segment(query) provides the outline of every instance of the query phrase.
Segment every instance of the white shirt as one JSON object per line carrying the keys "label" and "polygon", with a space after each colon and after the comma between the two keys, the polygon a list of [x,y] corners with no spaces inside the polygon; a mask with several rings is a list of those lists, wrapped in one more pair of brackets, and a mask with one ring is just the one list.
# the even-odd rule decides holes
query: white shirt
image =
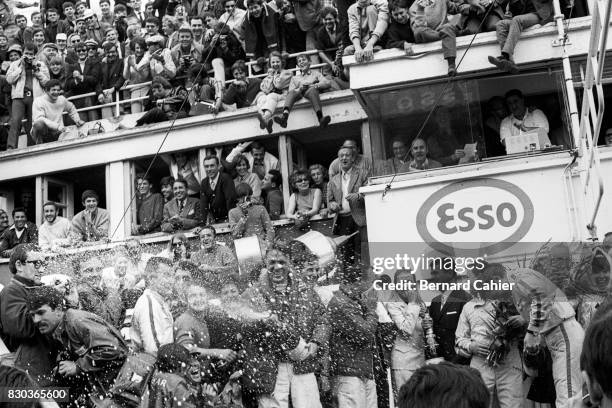
{"label": "white shirt", "polygon": [[507,137],[518,136],[523,132],[514,125],[523,125],[528,128],[543,128],[548,135],[549,129],[549,124],[546,116],[540,109],[535,109],[532,111],[527,110],[523,118],[524,119],[518,119],[512,114],[503,119],[500,128],[500,138],[503,142]]}
{"label": "white shirt", "polygon": [[352,168],[347,171],[341,170],[342,188],[342,204],[341,213],[350,213],[350,205],[346,197],[349,193],[348,189],[349,187],[351,172]]}
{"label": "white shirt", "polygon": [[71,222],[65,218],[58,215],[52,224],[46,221],[39,227],[39,244],[42,250],[52,250],[57,246],[66,246],[70,243],[69,236],[71,229]]}
{"label": "white shirt", "polygon": [[214,179],[209,179],[209,183],[212,191],[213,190],[214,191],[218,182],[220,175],[219,171]]}
{"label": "white shirt", "polygon": [[130,329],[130,338],[139,350],[143,350],[154,355],[157,353],[159,346],[173,342],[173,318],[168,305],[164,301],[159,294],[146,288],[138,300],[133,310],[132,325]]}

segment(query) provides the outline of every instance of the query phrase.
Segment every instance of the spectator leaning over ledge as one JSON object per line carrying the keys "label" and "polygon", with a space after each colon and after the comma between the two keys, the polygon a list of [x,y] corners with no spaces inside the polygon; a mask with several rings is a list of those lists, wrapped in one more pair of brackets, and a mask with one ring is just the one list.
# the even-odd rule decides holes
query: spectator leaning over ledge
{"label": "spectator leaning over ledge", "polygon": [[43,204],[43,213],[45,220],[39,229],[39,245],[42,251],[54,250],[59,247],[65,247],[71,244],[70,238],[71,222],[67,219],[58,215],[57,203],[50,201]]}
{"label": "spectator leaning over ledge", "polygon": [[99,241],[108,237],[110,224],[109,212],[102,208],[98,208],[98,194],[93,190],[85,190],[82,194],[82,204],[86,208],[74,216],[72,222],[72,234],[77,241]]}
{"label": "spectator leaning over ledge", "polygon": [[407,53],[412,53],[412,46],[415,42],[415,39],[410,22],[410,13],[409,15],[410,4],[409,0],[399,0],[391,5],[390,9],[391,17],[391,21],[387,30],[387,41],[385,47],[386,49],[395,48],[403,49]]}
{"label": "spectator leaning over ledge", "polygon": [[15,247],[20,244],[32,243],[37,245],[38,241],[38,231],[36,226],[34,223],[27,221],[26,209],[22,207],[15,207],[12,212],[12,216],[14,222],[12,226],[5,230],[0,238],[0,257],[9,258],[12,254]]}
{"label": "spectator leaning over ledge", "polygon": [[49,79],[49,73],[45,64],[39,61],[35,61],[35,57],[37,50],[36,46],[32,43],[26,43],[22,58],[11,63],[6,75],[6,80],[12,87],[11,92],[12,108],[10,128],[7,145],[8,150],[17,148],[18,136],[22,126],[22,121],[25,115],[27,120],[26,131],[28,134],[31,127],[32,117],[32,109],[33,99],[39,97],[43,94],[43,86]]}
{"label": "spectator leaning over ledge", "polygon": [[351,5],[348,9],[349,36],[352,44],[344,49],[344,55],[354,55],[357,62],[370,61],[373,57],[373,52],[383,48],[378,43],[381,38],[387,29],[389,17],[388,5],[386,0],[357,0],[357,2]]}
{"label": "spectator leaning over ledge", "polygon": [[324,116],[322,112],[320,96],[320,92],[328,90],[331,86],[330,81],[317,70],[314,71],[310,69],[311,62],[309,58],[306,54],[301,54],[297,56],[297,64],[300,71],[300,75],[296,75],[291,78],[289,89],[284,106],[282,116],[275,116],[274,119],[281,127],[286,128],[289,115],[292,108],[295,103],[303,98],[307,99],[312,105],[312,107],[316,114],[320,127],[323,128],[327,127],[331,120],[330,116]]}
{"label": "spectator leaning over ledge", "polygon": [[[188,69],[186,86],[191,88],[189,95],[189,102],[191,107],[195,107],[197,102],[204,102],[208,107],[208,111],[214,115],[223,110],[222,101],[225,88],[223,82],[208,76],[208,72],[203,68],[202,64],[194,64]],[[196,113],[192,112],[191,115],[197,115],[203,113],[200,111]]]}
{"label": "spectator leaning over ledge", "polygon": [[73,103],[67,100],[62,94],[63,91],[58,80],[52,79],[45,84],[45,88],[46,94],[35,99],[32,107],[33,115],[32,137],[36,144],[46,143],[58,140],[59,136],[66,130],[63,120],[64,113],[67,113],[78,127],[83,126],[85,122],[82,121]]}

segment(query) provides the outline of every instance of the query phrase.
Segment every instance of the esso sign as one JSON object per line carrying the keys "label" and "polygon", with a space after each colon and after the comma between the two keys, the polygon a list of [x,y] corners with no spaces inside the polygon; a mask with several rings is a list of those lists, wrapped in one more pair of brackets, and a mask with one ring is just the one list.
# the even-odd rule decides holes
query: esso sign
{"label": "esso sign", "polygon": [[491,254],[508,248],[525,236],[533,222],[533,204],[524,191],[512,183],[496,179],[485,178],[457,182],[444,187],[436,192],[424,202],[417,214],[417,229],[422,239],[431,246],[444,250],[456,248],[458,243],[473,243],[467,247],[479,246],[479,250]]}

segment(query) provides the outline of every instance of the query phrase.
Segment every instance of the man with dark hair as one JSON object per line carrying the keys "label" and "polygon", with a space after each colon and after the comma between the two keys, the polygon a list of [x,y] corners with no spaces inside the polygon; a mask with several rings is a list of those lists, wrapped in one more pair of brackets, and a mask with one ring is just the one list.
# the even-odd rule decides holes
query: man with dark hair
{"label": "man with dark hair", "polygon": [[[123,60],[119,56],[117,46],[106,41],[103,46],[106,57],[101,63],[101,77],[97,83],[96,91],[99,104],[105,104],[113,102],[116,98],[117,93],[123,85],[125,81],[123,74]],[[113,117],[113,107],[106,107],[102,109],[102,117]]]}
{"label": "man with dark hair", "polygon": [[186,230],[194,228],[200,223],[201,215],[201,205],[198,199],[187,196],[188,186],[186,180],[179,178],[173,182],[173,198],[164,205],[161,229],[164,232],[171,233],[180,230]]}
{"label": "man with dark hair", "polygon": [[168,301],[174,297],[174,277],[172,261],[166,258],[152,257],[147,262],[144,275],[146,288],[135,304],[130,332],[130,338],[135,348],[155,355],[160,346],[173,342],[173,318]]}
{"label": "man with dark hair", "polygon": [[151,379],[149,386],[149,402],[150,406],[154,406],[165,407],[169,404],[184,408],[195,408],[198,402],[195,393],[191,388],[187,380],[187,373],[189,370],[191,359],[190,353],[184,346],[174,343],[161,346],[155,364],[156,369]]}
{"label": "man with dark hair", "polygon": [[[433,321],[433,330],[439,345],[439,355],[447,361],[460,364],[469,364],[469,358],[457,355],[455,348],[456,339],[455,334],[463,307],[472,298],[469,294],[462,290],[446,290],[432,299],[429,309],[429,313]],[[439,257],[428,265],[431,275],[431,280],[439,284],[448,284],[458,281],[458,276],[454,268],[455,264],[453,258],[443,257]]]}
{"label": "man with dark hair", "polygon": [[411,53],[412,46],[415,42],[414,34],[410,25],[410,16],[409,11],[411,3],[407,0],[400,0],[390,5],[391,22],[386,32],[387,38],[387,42],[384,48],[398,48],[404,50],[408,53]]}
{"label": "man with dark hair", "polygon": [[[238,155],[243,154],[247,159],[252,172],[258,175],[260,179],[263,179],[268,171],[273,169],[280,170],[280,164],[278,159],[270,153],[266,151],[265,147],[260,142],[254,141],[256,142],[247,142],[239,143],[229,154],[226,159],[226,162],[233,163]],[[244,152],[248,146],[251,146],[251,152]]]}
{"label": "man with dark hair", "polygon": [[34,223],[27,221],[26,209],[23,207],[17,207],[12,210],[13,225],[4,231],[0,238],[0,257],[9,258],[17,245],[29,243],[38,244],[38,231],[36,226]]}
{"label": "man with dark hair", "polygon": [[284,211],[284,198],[281,190],[282,184],[282,176],[279,170],[271,169],[266,174],[262,183],[262,191],[265,192],[265,196],[264,205],[270,216],[270,220],[278,220]]}
{"label": "man with dark hair", "polygon": [[57,367],[57,374],[67,378],[78,401],[87,401],[91,398],[102,398],[115,379],[128,354],[128,347],[121,335],[114,327],[97,315],[83,310],[73,309],[64,309],[64,295],[52,287],[42,286],[31,290],[28,294],[28,306],[34,324],[41,333],[53,339],[63,353]]}
{"label": "man with dark hair", "polygon": [[140,199],[137,208],[137,222],[133,225],[132,232],[134,234],[144,234],[152,232],[159,231],[163,217],[163,212],[164,204],[162,196],[158,193],[152,193],[151,189],[153,185],[151,177],[142,175],[137,177],[138,186],[138,191],[140,195]]}
{"label": "man with dark hair", "polygon": [[47,8],[46,13],[47,20],[46,27],[44,32],[45,36],[45,40],[47,43],[51,43],[55,42],[56,36],[59,33],[68,33],[71,31],[71,27],[64,21],[60,19],[60,15],[58,9],[54,8]]}
{"label": "man with dark hair", "polygon": [[234,80],[229,86],[226,92],[224,93],[223,102],[225,110],[231,109],[226,106],[229,105],[235,105],[235,109],[251,106],[255,103],[255,99],[260,90],[261,79],[257,78],[249,78],[247,75],[248,70],[243,60],[238,60],[232,65],[231,70]]}
{"label": "man with dark hair", "polygon": [[207,224],[219,222],[223,222],[227,220],[229,210],[236,206],[236,193],[234,181],[228,174],[220,171],[220,166],[219,157],[210,155],[204,158],[203,165],[207,177],[202,180],[201,185],[201,199],[202,223]]}
{"label": "man with dark hair", "polygon": [[472,368],[443,362],[439,364],[432,364],[419,368],[405,384],[400,388],[398,399],[398,408],[428,408],[439,407],[468,408],[488,408],[490,397],[486,387],[478,372]]}
{"label": "man with dark hair", "polygon": [[255,60],[260,57],[264,57],[273,51],[281,51],[281,38],[280,29],[278,21],[278,13],[269,5],[262,0],[247,0],[246,4],[248,12],[240,30],[244,33],[246,57],[250,60]]}
{"label": "man with dark hair", "polygon": [[[161,34],[159,30],[160,26],[160,19],[154,16],[150,16],[145,19],[144,26],[146,31],[145,38],[146,39],[153,36]],[[162,13],[160,13],[160,17]]]}
{"label": "man with dark hair", "polygon": [[46,64],[36,60],[35,57],[38,51],[36,45],[32,43],[26,43],[24,49],[22,58],[11,63],[6,74],[6,80],[12,87],[11,93],[12,103],[11,121],[7,145],[7,149],[13,149],[17,148],[18,136],[22,126],[22,121],[25,117],[27,121],[25,128],[29,140],[28,144],[32,144],[30,133],[32,122],[32,108],[33,100],[43,95],[43,84],[49,80],[49,72]]}
{"label": "man with dark hair", "polygon": [[609,374],[612,370],[612,344],[609,339],[612,338],[612,302],[607,302],[599,307],[585,334],[585,338],[580,359],[580,367],[585,376],[586,383],[592,405],[603,408],[607,408],[612,407],[612,379]]}
{"label": "man with dark hair", "polygon": [[238,267],[237,261],[232,251],[224,245],[221,245],[215,242],[216,235],[216,231],[214,227],[210,225],[206,225],[201,229],[199,233],[201,249],[193,254],[191,261],[197,265],[199,269],[205,272],[209,272],[223,276],[236,271]]}
{"label": "man with dark hair", "polygon": [[98,202],[99,198],[97,193],[93,190],[85,190],[82,194],[82,203],[85,208],[73,217],[72,224],[72,232],[76,240],[83,241],[97,241],[108,238],[110,226],[110,216],[107,210],[98,207]]}
{"label": "man with dark hair", "polygon": [[85,122],[81,120],[75,106],[62,95],[63,91],[60,81],[56,79],[51,79],[45,83],[45,94],[39,97],[35,98],[32,108],[32,117],[33,121],[32,128],[32,137],[36,144],[51,142],[58,140],[59,136],[66,130],[63,119],[66,112],[79,128],[83,126]]}
{"label": "man with dark hair", "polygon": [[164,199],[164,204],[168,203],[169,201],[173,199],[173,185],[175,180],[174,177],[170,176],[165,176],[167,177],[163,177],[160,181],[160,190],[162,195]]}
{"label": "man with dark hair", "polygon": [[340,407],[354,407],[377,408],[377,395],[374,377],[374,368],[376,351],[376,334],[378,319],[376,311],[377,303],[376,296],[364,294],[371,286],[370,282],[362,277],[362,272],[358,267],[345,268],[339,289],[333,296],[328,305],[331,330],[330,346],[331,372],[335,377],[337,399]]}
{"label": "man with dark hair", "polygon": [[70,245],[70,240],[71,222],[67,219],[58,215],[58,210],[56,202],[49,201],[43,204],[43,213],[45,220],[39,229],[39,245],[43,251],[54,250],[59,247],[65,247]]}
{"label": "man with dark hair", "polygon": [[51,372],[55,358],[51,343],[45,336],[41,334],[32,321],[27,309],[27,292],[33,288],[42,285],[40,280],[45,260],[44,254],[37,252],[35,247],[30,244],[21,244],[14,249],[8,265],[13,277],[9,284],[2,290],[0,298],[0,333],[9,350],[16,353],[15,366],[25,370],[42,386],[52,384]]}
{"label": "man with dark hair", "polygon": [[516,89],[512,89],[506,93],[505,100],[510,114],[502,120],[500,128],[500,137],[501,141],[505,146],[509,137],[516,137],[528,132],[537,132],[542,133],[546,137],[541,139],[540,143],[551,144],[548,135],[550,128],[548,120],[546,116],[541,110],[536,108],[528,109],[526,105],[524,96],[520,90]]}

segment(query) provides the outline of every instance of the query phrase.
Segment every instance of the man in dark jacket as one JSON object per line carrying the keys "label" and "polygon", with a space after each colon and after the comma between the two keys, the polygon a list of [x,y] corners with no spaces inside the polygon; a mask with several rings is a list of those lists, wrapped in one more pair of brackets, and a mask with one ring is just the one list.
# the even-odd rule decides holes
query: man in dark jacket
{"label": "man in dark jacket", "polygon": [[16,353],[15,366],[27,371],[34,380],[41,386],[52,385],[51,375],[55,354],[49,340],[43,335],[39,331],[33,323],[28,312],[27,301],[27,292],[33,288],[41,285],[40,279],[45,258],[43,254],[35,251],[35,247],[28,244],[21,244],[14,249],[9,262],[9,270],[13,273],[13,277],[9,284],[3,289],[0,295],[0,331],[3,340],[11,351]]}
{"label": "man in dark jacket", "polygon": [[69,24],[64,21],[65,20],[60,20],[60,17],[58,9],[52,8],[48,8],[46,12],[47,16],[47,22],[46,27],[44,32],[45,36],[45,41],[49,43],[54,43],[56,39],[56,35],[59,33],[64,33],[69,34],[72,30]]}
{"label": "man in dark jacket", "polygon": [[278,13],[262,0],[247,0],[248,13],[243,23],[242,29],[244,34],[246,55],[247,59],[254,60],[260,57],[264,57],[273,51],[279,51],[282,49],[281,38],[279,31]]}
{"label": "man in dark jacket", "polygon": [[0,237],[0,257],[9,258],[17,245],[29,243],[38,244],[38,232],[37,227],[34,223],[27,221],[26,209],[22,207],[17,207],[13,209],[12,214],[14,224],[3,232],[3,233]]}
{"label": "man in dark jacket", "polygon": [[[235,109],[239,109],[253,105],[255,103],[255,99],[260,90],[261,79],[257,78],[249,78],[247,75],[247,69],[244,61],[239,60],[232,65],[231,70],[234,80],[229,86],[223,97],[223,105],[235,105]],[[224,106],[225,110],[230,110],[230,108]]]}
{"label": "man in dark jacket", "polygon": [[[429,309],[429,313],[433,321],[433,330],[439,345],[439,354],[447,361],[459,364],[469,364],[469,360],[456,354],[455,347],[455,334],[459,320],[463,307],[471,298],[469,294],[462,290],[448,290],[443,292],[432,300]],[[454,261],[450,258],[436,258],[443,262],[434,261],[430,266],[432,280],[438,283],[452,283],[457,281],[457,275],[454,268]]]}
{"label": "man in dark jacket", "polygon": [[355,275],[357,269],[353,268],[346,272],[339,290],[335,293],[328,306],[330,315],[331,335],[330,342],[331,374],[335,376],[337,398],[340,407],[348,407],[359,406],[369,408],[377,408],[377,403],[376,385],[374,379],[374,370],[376,347],[376,333],[378,322],[378,317],[376,312],[377,300],[374,296],[364,296],[364,291],[372,285]]}
{"label": "man in dark jacket", "polygon": [[201,205],[202,219],[203,223],[208,224],[210,220],[214,223],[226,221],[228,217],[228,211],[236,206],[237,196],[234,183],[231,177],[226,173],[220,172],[220,164],[218,156],[207,156],[202,163],[207,176],[201,183]]}
{"label": "man in dark jacket", "polygon": [[[315,372],[319,367],[319,358],[329,339],[329,325],[327,311],[315,291],[297,280],[296,273],[288,256],[278,248],[268,250],[265,259],[266,266],[260,277],[260,284],[249,288],[242,296],[259,308],[270,311],[279,328],[278,338],[280,349],[265,358],[273,361],[274,385],[272,396],[265,393],[259,396],[260,406],[275,406],[288,407],[290,397],[292,405],[297,408],[301,407],[316,408],[321,406]],[[246,365],[250,364],[246,358]]]}
{"label": "man in dark jacket", "polygon": [[386,49],[397,48],[407,51],[405,52],[411,52],[412,46],[415,42],[414,34],[411,27],[409,12],[410,4],[409,0],[399,0],[399,1],[390,6],[391,20],[386,33],[388,38],[385,47]]}
{"label": "man in dark jacket", "polygon": [[28,306],[34,324],[41,334],[49,336],[60,346],[61,356],[57,368],[57,374],[66,378],[72,389],[72,394],[78,395],[77,400],[99,397],[103,396],[114,381],[128,354],[128,347],[118,330],[95,314],[81,310],[73,309],[63,309],[64,299],[62,294],[54,288],[43,286],[31,290],[28,294]]}
{"label": "man in dark jacket", "polygon": [[[96,89],[97,97],[100,104],[112,103],[115,98],[117,92],[123,85],[125,81],[123,74],[123,60],[119,58],[118,51],[115,44],[105,43],[103,47],[106,57],[101,64],[101,78],[99,78]],[[113,107],[102,108],[102,117],[109,117],[113,116]]]}

